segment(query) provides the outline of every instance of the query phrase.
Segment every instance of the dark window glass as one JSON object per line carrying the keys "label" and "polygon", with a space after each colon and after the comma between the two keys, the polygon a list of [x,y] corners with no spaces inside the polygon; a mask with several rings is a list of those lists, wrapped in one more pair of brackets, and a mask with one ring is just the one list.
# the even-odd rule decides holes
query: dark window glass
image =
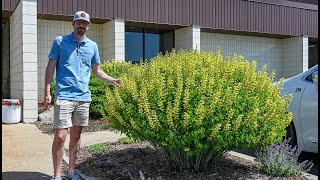
{"label": "dark window glass", "polygon": [[154,30],[138,28],[131,27],[127,27],[125,34],[125,57],[126,61],[130,61],[133,63],[138,63],[142,60],[149,60],[154,57],[160,52],[164,53],[166,52],[170,52],[174,46],[174,36],[173,31],[163,30]]}
{"label": "dark window glass", "polygon": [[126,61],[131,61],[134,63],[139,62],[143,57],[143,33],[137,32],[126,32],[125,35],[125,57]]}
{"label": "dark window glass", "polygon": [[148,60],[152,59],[151,58],[156,56],[160,51],[159,47],[160,41],[160,35],[158,34],[145,33],[145,58]]}
{"label": "dark window glass", "polygon": [[318,71],[315,71],[315,72],[311,74],[308,76],[307,76],[306,80],[312,82],[313,82],[313,75],[314,73],[318,74]]}

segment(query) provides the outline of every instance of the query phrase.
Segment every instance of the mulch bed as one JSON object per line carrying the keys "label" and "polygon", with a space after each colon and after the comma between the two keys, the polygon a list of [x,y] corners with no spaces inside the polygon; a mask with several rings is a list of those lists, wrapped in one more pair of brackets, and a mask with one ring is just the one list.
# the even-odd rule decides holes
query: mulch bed
{"label": "mulch bed", "polygon": [[[200,180],[225,179],[252,180],[256,179],[265,180],[308,180],[304,177],[276,178],[267,175],[260,170],[258,164],[238,157],[227,154],[222,160],[217,172],[213,173],[201,173],[179,172],[172,169],[170,167],[164,160],[160,153],[146,143],[134,143],[130,144],[110,143],[103,143],[110,147],[108,151],[100,153],[92,153],[88,151],[88,147],[81,147],[78,163],[76,168],[86,176],[96,177],[103,180],[140,180],[139,170],[143,173],[145,180],[157,180],[161,177],[166,180]],[[105,124],[107,124],[106,120],[91,119],[89,122],[89,126],[84,128],[82,132],[88,132],[103,131],[107,130]],[[44,133],[53,135],[53,122],[44,122],[38,121],[34,124]],[[67,170],[68,166],[65,162],[63,162],[62,169],[63,176]],[[68,152],[67,148],[65,151]]]}
{"label": "mulch bed", "polygon": [[[103,120],[95,119],[91,118],[89,121],[89,125],[86,127],[84,127],[82,132],[89,132],[104,131],[108,129],[109,129],[107,125],[108,124],[107,120]],[[43,122],[45,121],[37,121],[33,123],[37,126],[38,130],[39,128],[42,132],[43,133],[53,135],[54,133],[53,122],[51,121]]]}
{"label": "mulch bed", "polygon": [[88,151],[88,147],[82,147],[79,155],[79,159],[76,168],[81,172],[87,176],[95,177],[106,180],[131,180],[130,175],[136,179],[134,180],[140,180],[139,171],[143,173],[145,179],[152,178],[150,179],[155,180],[160,177],[166,180],[197,180],[228,179],[251,180],[255,179],[268,180],[302,180],[307,178],[302,177],[276,178],[271,177],[260,171],[258,164],[232,155],[227,154],[221,161],[221,165],[215,173],[200,173],[178,172],[170,168],[168,164],[164,160],[160,153],[146,143],[134,143],[130,144],[110,143],[103,143],[110,147],[108,151],[100,153],[91,153]]}

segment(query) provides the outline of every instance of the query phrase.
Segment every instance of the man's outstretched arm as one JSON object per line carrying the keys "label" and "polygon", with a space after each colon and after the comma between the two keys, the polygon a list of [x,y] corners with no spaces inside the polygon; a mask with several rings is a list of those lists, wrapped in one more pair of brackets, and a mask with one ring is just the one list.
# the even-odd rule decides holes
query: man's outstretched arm
{"label": "man's outstretched arm", "polygon": [[91,67],[94,75],[98,77],[100,79],[113,84],[114,85],[118,87],[120,87],[120,79],[116,79],[108,75],[100,69],[99,64],[92,64]]}

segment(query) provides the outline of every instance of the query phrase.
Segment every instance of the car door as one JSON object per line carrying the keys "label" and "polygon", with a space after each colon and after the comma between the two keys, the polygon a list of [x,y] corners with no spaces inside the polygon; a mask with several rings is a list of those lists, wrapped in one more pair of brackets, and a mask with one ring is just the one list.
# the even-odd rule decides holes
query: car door
{"label": "car door", "polygon": [[318,94],[316,90],[316,86],[312,80],[312,73],[306,77],[305,80],[307,81],[307,85],[304,90],[301,98],[300,109],[300,113],[301,127],[304,145],[304,149],[314,151],[314,150],[318,151]]}

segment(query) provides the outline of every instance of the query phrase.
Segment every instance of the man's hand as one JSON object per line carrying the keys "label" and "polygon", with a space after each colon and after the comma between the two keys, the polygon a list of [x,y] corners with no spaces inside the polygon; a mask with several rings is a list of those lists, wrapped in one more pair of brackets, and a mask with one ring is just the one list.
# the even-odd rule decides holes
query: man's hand
{"label": "man's hand", "polygon": [[50,104],[52,99],[51,95],[49,94],[50,95],[45,95],[44,100],[44,105],[45,109],[50,110],[49,107]]}
{"label": "man's hand", "polygon": [[120,86],[121,82],[120,84],[120,79],[115,79],[111,82],[117,87],[120,88],[121,84]]}

